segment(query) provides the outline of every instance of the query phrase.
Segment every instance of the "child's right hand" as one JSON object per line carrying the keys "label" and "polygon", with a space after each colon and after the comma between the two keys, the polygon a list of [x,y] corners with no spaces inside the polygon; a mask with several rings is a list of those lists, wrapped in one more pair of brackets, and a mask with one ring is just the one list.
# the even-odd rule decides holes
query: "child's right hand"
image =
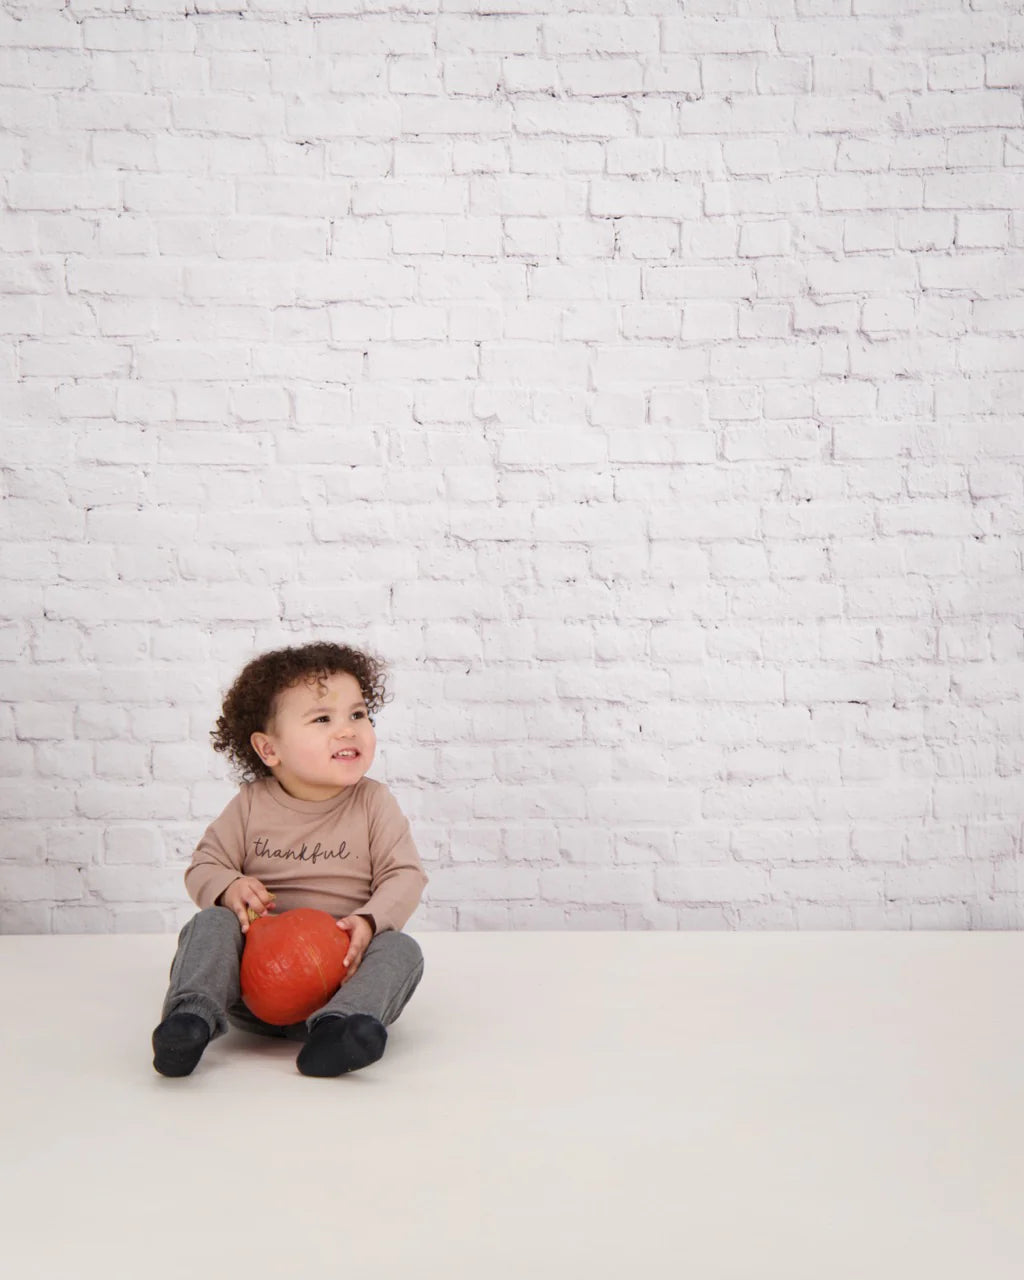
{"label": "child's right hand", "polygon": [[223,893],[220,900],[221,904],[234,912],[240,921],[243,934],[248,932],[249,925],[248,907],[250,907],[260,916],[274,909],[273,896],[256,877],[241,877],[233,882]]}

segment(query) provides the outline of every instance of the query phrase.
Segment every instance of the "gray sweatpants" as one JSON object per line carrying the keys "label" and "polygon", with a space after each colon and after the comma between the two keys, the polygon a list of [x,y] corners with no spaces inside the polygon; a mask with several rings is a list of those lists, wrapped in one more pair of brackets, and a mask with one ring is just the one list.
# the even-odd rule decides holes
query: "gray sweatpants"
{"label": "gray sweatpants", "polygon": [[251,1013],[241,1000],[239,980],[240,962],[245,940],[238,917],[228,908],[214,906],[200,911],[182,928],[170,973],[170,983],[161,1016],[163,1020],[172,1013],[193,1012],[208,1021],[213,1039],[225,1034],[230,1025],[260,1034],[303,1041],[321,1017],[357,1013],[369,1013],[387,1026],[396,1020],[418,984],[423,972],[423,955],[417,942],[407,934],[389,929],[373,936],[355,974],[341,986],[335,996],[303,1022],[282,1027],[266,1023]]}

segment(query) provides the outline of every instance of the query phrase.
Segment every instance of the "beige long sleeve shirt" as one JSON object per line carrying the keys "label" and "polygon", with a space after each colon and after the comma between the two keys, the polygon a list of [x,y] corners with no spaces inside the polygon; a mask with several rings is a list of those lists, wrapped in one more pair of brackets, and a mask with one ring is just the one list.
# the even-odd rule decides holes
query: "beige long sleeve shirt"
{"label": "beige long sleeve shirt", "polygon": [[272,777],[245,784],[200,839],[184,877],[187,891],[199,908],[211,907],[233,881],[243,875],[256,877],[275,895],[277,910],[316,907],[338,918],[357,913],[372,915],[377,931],[402,929],[415,910],[428,881],[411,834],[409,822],[386,784],[364,777],[328,801],[306,801],[293,797]]}

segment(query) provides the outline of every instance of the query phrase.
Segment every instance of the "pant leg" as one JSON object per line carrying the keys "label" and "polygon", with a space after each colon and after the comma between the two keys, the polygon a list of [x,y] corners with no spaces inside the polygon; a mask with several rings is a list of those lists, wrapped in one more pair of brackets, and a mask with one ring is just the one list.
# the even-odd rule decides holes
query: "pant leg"
{"label": "pant leg", "polygon": [[374,935],[366,950],[357,972],[343,984],[329,1001],[305,1021],[310,1032],[318,1020],[324,1017],[360,1013],[370,1014],[386,1025],[396,1021],[421,979],[424,966],[421,948],[412,937],[399,931],[389,930]]}
{"label": "pant leg", "polygon": [[226,908],[215,906],[200,911],[180,931],[177,951],[171,966],[169,988],[163,1005],[162,1020],[172,1013],[193,1013],[205,1019],[211,1028],[211,1037],[216,1038],[228,1031],[227,1010],[240,999],[239,972],[244,940],[240,924],[234,913]]}
{"label": "pant leg", "polygon": [[308,1039],[308,1029],[304,1020],[294,1024],[281,1025],[268,1023],[259,1018],[240,999],[227,1008],[227,1015],[230,1025],[240,1030],[275,1038],[282,1038],[303,1042]]}

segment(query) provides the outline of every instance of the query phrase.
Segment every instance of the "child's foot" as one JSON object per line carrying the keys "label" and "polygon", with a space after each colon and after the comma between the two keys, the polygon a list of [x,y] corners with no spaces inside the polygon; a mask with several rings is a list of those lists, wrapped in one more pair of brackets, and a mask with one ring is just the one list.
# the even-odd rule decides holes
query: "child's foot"
{"label": "child's foot", "polygon": [[386,1027],[372,1015],[357,1013],[345,1016],[327,1016],[318,1021],[296,1058],[298,1070],[306,1076],[332,1077],[362,1068],[380,1059],[383,1054],[387,1038]]}
{"label": "child's foot", "polygon": [[169,1077],[178,1077],[190,1074],[198,1063],[211,1037],[209,1026],[201,1016],[189,1013],[174,1013],[165,1019],[153,1032],[154,1066],[159,1073]]}

